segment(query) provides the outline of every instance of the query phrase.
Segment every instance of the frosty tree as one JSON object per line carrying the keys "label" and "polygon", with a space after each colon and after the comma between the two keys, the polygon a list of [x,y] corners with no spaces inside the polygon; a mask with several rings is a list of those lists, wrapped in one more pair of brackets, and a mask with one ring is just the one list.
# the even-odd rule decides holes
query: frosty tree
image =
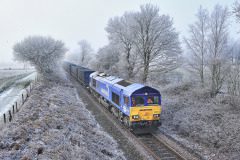
{"label": "frosty tree", "polygon": [[30,36],[21,41],[17,43],[13,46],[13,52],[16,59],[16,60],[23,61],[28,61],[35,67],[38,72],[44,76],[49,76],[47,75],[51,74],[58,68],[62,58],[67,50],[63,42],[59,40],[56,40],[50,37],[36,36]]}
{"label": "frosty tree", "polygon": [[97,52],[96,58],[97,62],[94,68],[96,68],[98,70],[103,71],[110,74],[116,75],[118,71],[117,70],[117,64],[119,61],[119,51],[116,47],[115,45],[111,44],[108,45],[103,47],[99,49],[98,54]]}
{"label": "frosty tree", "polygon": [[228,22],[229,14],[227,8],[224,8],[219,5],[216,5],[212,13],[211,14],[209,24],[210,29],[208,41],[208,48],[209,52],[208,61],[209,68],[211,72],[211,94],[212,96],[216,96],[221,88],[223,84],[224,79],[226,75],[225,68],[227,50],[228,46],[227,47],[228,33]]}
{"label": "frosty tree", "polygon": [[93,61],[94,52],[89,42],[85,40],[82,40],[78,42],[78,44],[79,48],[75,51],[70,53],[67,58],[69,61],[75,63],[75,64],[83,66],[88,67],[92,65]]}
{"label": "frosty tree", "polygon": [[207,43],[208,25],[209,19],[207,10],[200,7],[196,16],[197,17],[197,21],[192,25],[190,25],[190,37],[184,39],[187,47],[189,51],[191,56],[190,55],[191,58],[189,63],[191,67],[194,71],[196,71],[200,78],[202,86],[204,86],[204,70],[206,63],[207,46],[208,42]]}
{"label": "frosty tree", "polygon": [[178,34],[173,26],[173,22],[171,18],[167,15],[160,15],[158,7],[154,6],[150,4],[140,6],[140,12],[137,12],[135,17],[136,21],[136,25],[134,27],[134,33],[136,36],[135,43],[139,54],[143,64],[143,70],[142,81],[146,83],[149,73],[153,72],[157,73],[158,72],[165,72],[176,68],[177,62],[178,57],[181,52],[179,39],[178,38]]}
{"label": "frosty tree", "polygon": [[108,37],[110,41],[109,45],[117,45],[121,54],[124,58],[120,57],[121,63],[126,69],[128,79],[129,78],[133,78],[139,71],[141,72],[142,82],[146,82],[148,77],[152,72],[155,75],[160,72],[167,72],[176,68],[178,60],[179,54],[181,53],[180,44],[178,37],[178,34],[173,26],[173,22],[171,18],[167,15],[160,15],[158,7],[150,4],[146,4],[141,6],[139,12],[135,12],[127,13],[120,17],[116,17],[110,20],[106,29],[108,33]]}
{"label": "frosty tree", "polygon": [[231,49],[230,51],[231,55],[231,63],[230,72],[228,74],[228,79],[227,77],[228,83],[228,91],[231,96],[240,96],[240,47],[239,43],[235,43]]}
{"label": "frosty tree", "polygon": [[78,44],[80,48],[80,50],[79,57],[80,55],[79,63],[80,65],[87,66],[90,60],[93,53],[93,50],[91,46],[86,40],[83,40],[78,43]]}
{"label": "frosty tree", "polygon": [[234,11],[234,12],[238,21],[240,22],[240,2],[236,1],[234,5],[234,9],[233,7]]}
{"label": "frosty tree", "polygon": [[126,13],[121,17],[116,17],[112,19],[109,20],[108,25],[105,30],[108,32],[108,37],[111,43],[119,46],[120,51],[121,50],[123,58],[121,59],[123,64],[124,72],[127,72],[127,78],[129,79],[133,78],[135,73],[134,71],[136,67],[136,63],[137,55],[134,51],[135,48],[134,43],[135,35],[133,31],[133,26],[135,22],[134,15],[136,14],[132,13]]}

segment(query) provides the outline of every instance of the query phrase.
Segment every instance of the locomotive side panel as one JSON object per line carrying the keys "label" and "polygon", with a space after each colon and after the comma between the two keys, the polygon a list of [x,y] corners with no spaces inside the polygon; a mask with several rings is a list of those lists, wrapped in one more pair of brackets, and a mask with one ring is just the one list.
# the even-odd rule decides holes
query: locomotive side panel
{"label": "locomotive side panel", "polygon": [[[126,103],[128,104],[124,103],[124,101],[123,90],[114,85],[116,81],[117,82],[122,80],[121,79],[116,77],[101,77],[96,74],[98,73],[94,73],[90,75],[90,88],[91,88],[108,101],[112,106],[116,108],[125,115],[129,116],[130,110],[129,106],[130,102]],[[125,97],[127,97],[126,94]],[[128,98],[129,100],[129,97]]]}

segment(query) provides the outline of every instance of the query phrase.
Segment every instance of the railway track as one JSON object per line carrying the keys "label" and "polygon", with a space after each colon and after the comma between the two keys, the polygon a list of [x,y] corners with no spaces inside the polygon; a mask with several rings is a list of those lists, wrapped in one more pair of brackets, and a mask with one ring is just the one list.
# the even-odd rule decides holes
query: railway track
{"label": "railway track", "polygon": [[160,160],[185,160],[185,158],[178,153],[172,148],[167,144],[161,141],[157,136],[158,135],[152,134],[145,134],[141,135],[135,135],[142,144],[155,159]]}
{"label": "railway track", "polygon": [[136,142],[143,147],[143,148],[151,157],[151,159],[162,160],[185,160],[185,158],[178,153],[168,145],[160,140],[157,135],[153,134],[147,134],[137,135],[133,133],[126,127],[112,114],[106,109],[96,97],[86,90],[86,88],[81,85],[80,85],[83,90],[85,90],[83,94],[84,94],[84,98],[86,98],[92,101],[94,99],[102,105],[96,105],[96,107],[100,109],[108,119],[111,119],[114,125],[119,129],[125,131],[121,131],[121,133],[128,137],[132,139]]}

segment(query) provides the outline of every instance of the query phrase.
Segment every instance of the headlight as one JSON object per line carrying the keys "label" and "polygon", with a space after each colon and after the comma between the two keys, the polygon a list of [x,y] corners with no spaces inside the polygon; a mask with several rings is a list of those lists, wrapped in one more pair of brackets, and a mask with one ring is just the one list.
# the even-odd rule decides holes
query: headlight
{"label": "headlight", "polygon": [[154,119],[155,118],[159,118],[160,116],[160,114],[153,114]]}
{"label": "headlight", "polygon": [[133,115],[132,118],[134,119],[138,119],[139,117],[139,115]]}

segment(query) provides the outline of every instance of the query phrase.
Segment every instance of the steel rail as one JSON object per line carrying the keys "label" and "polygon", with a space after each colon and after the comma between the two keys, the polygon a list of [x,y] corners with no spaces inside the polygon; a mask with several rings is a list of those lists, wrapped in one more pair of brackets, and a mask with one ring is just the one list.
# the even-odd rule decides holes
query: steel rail
{"label": "steel rail", "polygon": [[149,150],[149,151],[154,158],[162,160],[187,160],[182,155],[175,150],[169,145],[161,140],[161,139],[157,137],[157,135],[150,133],[151,134],[140,135],[136,135],[136,136],[142,143],[145,149]]}

